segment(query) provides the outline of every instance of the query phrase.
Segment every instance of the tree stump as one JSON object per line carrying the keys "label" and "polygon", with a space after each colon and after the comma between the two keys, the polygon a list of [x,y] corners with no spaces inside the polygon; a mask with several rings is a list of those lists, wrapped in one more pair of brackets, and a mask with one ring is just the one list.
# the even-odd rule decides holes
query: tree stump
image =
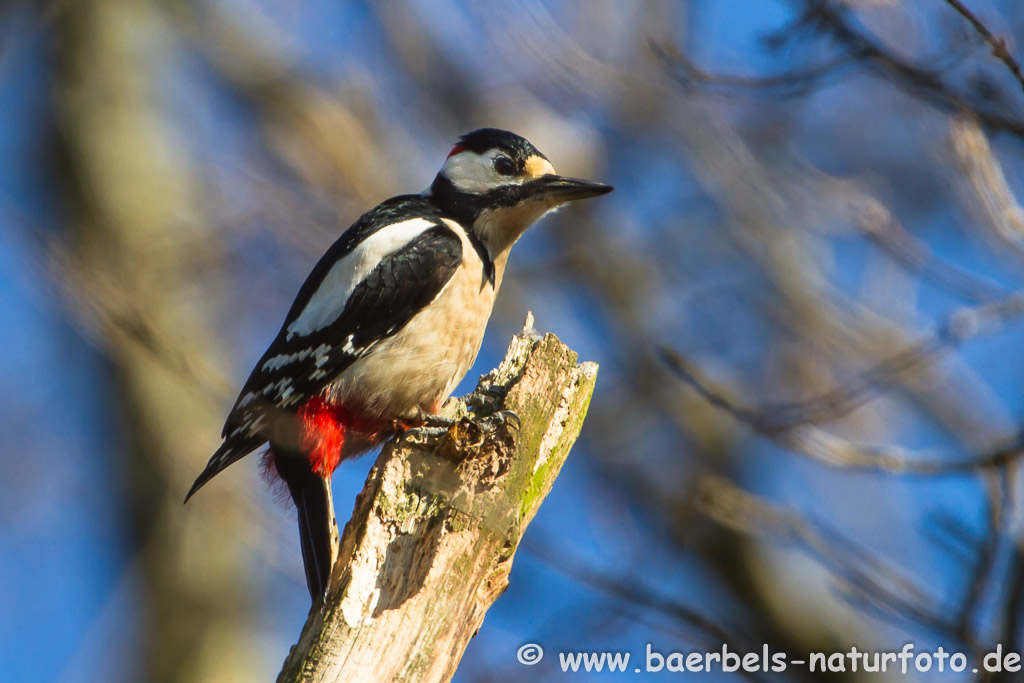
{"label": "tree stump", "polygon": [[[532,329],[532,314],[520,335],[515,335],[501,366],[482,377],[474,394],[447,402],[444,414],[462,419],[442,436],[428,436],[415,429],[386,444],[370,473],[341,539],[341,552],[333,573],[332,589],[323,606],[314,605],[297,644],[291,650],[277,681],[447,681],[452,677],[464,651],[494,600],[506,589],[515,551],[525,530],[551,488],[581,428],[596,381],[597,364],[577,362],[577,355],[551,334],[541,338]],[[506,424],[486,433],[467,418],[467,406],[485,395],[504,397],[502,408],[514,411],[522,420],[521,430]]]}

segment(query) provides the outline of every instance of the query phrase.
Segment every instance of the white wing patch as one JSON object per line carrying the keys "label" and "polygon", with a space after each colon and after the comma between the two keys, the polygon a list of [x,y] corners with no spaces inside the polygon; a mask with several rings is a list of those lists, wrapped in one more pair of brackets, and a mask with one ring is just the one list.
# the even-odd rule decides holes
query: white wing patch
{"label": "white wing patch", "polygon": [[303,310],[287,329],[287,340],[296,335],[310,334],[334,322],[341,315],[350,296],[359,283],[369,275],[382,259],[400,249],[426,230],[437,224],[424,218],[413,218],[385,227],[373,234],[357,246],[354,250],[332,266]]}

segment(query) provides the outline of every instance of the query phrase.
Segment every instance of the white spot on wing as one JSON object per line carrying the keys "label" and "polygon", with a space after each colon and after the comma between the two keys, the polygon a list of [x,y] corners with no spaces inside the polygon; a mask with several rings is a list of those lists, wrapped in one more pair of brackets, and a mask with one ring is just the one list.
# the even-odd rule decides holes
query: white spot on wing
{"label": "white spot on wing", "polygon": [[314,363],[317,368],[320,368],[330,360],[329,353],[331,348],[328,344],[323,344],[317,348],[314,353],[315,359]]}
{"label": "white spot on wing", "polygon": [[314,352],[311,348],[307,348],[300,351],[288,354],[280,354],[269,359],[262,365],[261,369],[275,371],[286,365],[296,361],[304,359],[309,356]]}
{"label": "white spot on wing", "polygon": [[291,385],[293,380],[289,377],[284,377],[276,382],[266,385],[261,392],[263,396],[267,397],[274,396],[277,401],[287,396],[290,396],[294,389]]}
{"label": "white spot on wing", "polygon": [[231,438],[238,436],[240,434],[255,435],[258,430],[265,425],[266,420],[264,415],[259,415],[254,419],[250,418],[234,429],[230,434]]}
{"label": "white spot on wing", "polygon": [[436,224],[424,218],[413,218],[393,224],[379,230],[358,245],[354,250],[332,266],[303,310],[287,329],[287,337],[310,334],[334,322],[341,314],[353,290],[385,257],[399,250],[420,234]]}

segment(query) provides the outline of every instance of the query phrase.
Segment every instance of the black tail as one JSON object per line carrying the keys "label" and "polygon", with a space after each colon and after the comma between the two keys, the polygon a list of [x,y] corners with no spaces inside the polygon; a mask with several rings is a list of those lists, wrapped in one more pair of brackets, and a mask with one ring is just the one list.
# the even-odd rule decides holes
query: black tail
{"label": "black tail", "polygon": [[272,447],[275,467],[278,473],[287,485],[297,511],[302,555],[304,564],[307,586],[313,601],[324,597],[328,589],[331,571],[338,554],[338,534],[332,499],[330,480],[313,472],[307,458],[300,456],[283,455]]}

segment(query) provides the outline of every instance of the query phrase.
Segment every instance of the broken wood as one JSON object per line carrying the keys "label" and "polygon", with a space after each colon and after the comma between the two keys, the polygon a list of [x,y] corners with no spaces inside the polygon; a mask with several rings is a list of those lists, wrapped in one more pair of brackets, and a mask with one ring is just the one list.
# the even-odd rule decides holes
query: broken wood
{"label": "broken wood", "polygon": [[[581,428],[596,381],[597,364],[577,362],[577,355],[551,334],[541,338],[533,332],[531,315],[522,334],[514,336],[503,363],[481,379],[473,395],[446,403],[444,414],[462,419],[440,437],[414,429],[386,445],[369,474],[341,540],[341,552],[332,577],[332,589],[323,606],[315,604],[299,639],[287,658],[277,681],[448,681],[453,675],[467,645],[482,623],[486,610],[507,587],[514,554],[525,530],[551,488]],[[514,411],[522,420],[521,430],[506,424],[486,433],[467,417],[467,405],[478,404],[486,394],[504,396],[497,407]]]}

